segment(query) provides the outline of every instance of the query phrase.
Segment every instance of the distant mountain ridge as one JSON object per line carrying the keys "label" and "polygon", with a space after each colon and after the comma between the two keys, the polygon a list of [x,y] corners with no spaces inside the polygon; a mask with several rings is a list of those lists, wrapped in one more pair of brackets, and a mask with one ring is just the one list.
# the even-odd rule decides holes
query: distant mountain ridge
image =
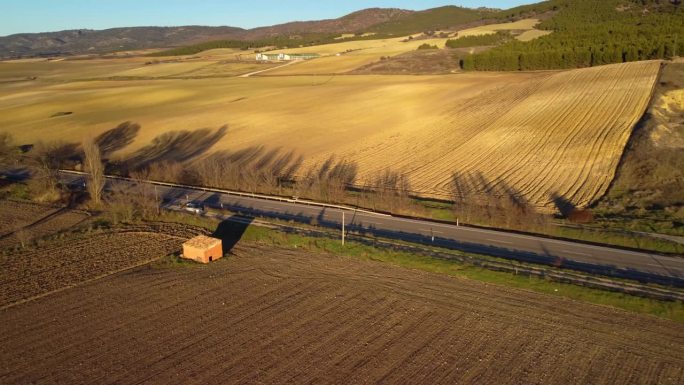
{"label": "distant mountain ridge", "polygon": [[93,53],[104,53],[114,51],[172,47],[221,39],[246,40],[266,38],[276,36],[301,33],[352,33],[368,29],[375,25],[401,19],[417,12],[393,8],[371,8],[351,13],[340,18],[314,21],[299,21],[247,30],[235,27],[184,26],[176,27],[135,27],[98,30],[71,30],[41,33],[26,33],[0,37],[0,58],[31,56],[48,56]]}
{"label": "distant mountain ridge", "polygon": [[232,36],[237,33],[244,32],[242,28],[226,27],[181,26],[183,27],[141,27],[117,28],[102,30],[69,30],[56,32],[17,34],[4,37],[0,37],[0,57],[47,56],[70,54],[101,53],[122,50],[134,50],[194,43],[207,40]]}
{"label": "distant mountain ridge", "polygon": [[245,31],[240,37],[243,39],[261,39],[278,35],[299,33],[303,32],[312,33],[352,33],[364,31],[376,25],[392,21],[401,20],[409,16],[420,12],[393,8],[369,8],[349,14],[340,18],[315,21],[298,21],[266,27],[260,27]]}
{"label": "distant mountain ridge", "polygon": [[483,8],[473,9],[454,6],[446,6],[420,11],[414,11],[395,8],[370,8],[354,12],[339,18],[313,21],[297,21],[270,26],[247,29],[232,27],[185,26],[175,27],[135,27],[100,30],[71,30],[56,32],[16,34],[0,38],[0,58],[71,55],[157,48],[172,48],[218,40],[247,41],[268,39],[276,37],[286,38],[300,34],[321,35],[339,34],[350,33],[371,32],[386,36],[397,36],[478,22],[484,19],[496,16],[499,10]]}

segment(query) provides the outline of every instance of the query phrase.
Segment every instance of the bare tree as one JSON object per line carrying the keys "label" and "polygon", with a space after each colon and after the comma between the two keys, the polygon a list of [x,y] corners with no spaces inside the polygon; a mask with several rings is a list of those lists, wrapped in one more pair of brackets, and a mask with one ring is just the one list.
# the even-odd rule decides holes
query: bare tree
{"label": "bare tree", "polygon": [[101,204],[105,182],[104,167],[101,157],[101,153],[99,145],[91,138],[84,140],[82,145],[84,153],[84,162],[85,170],[89,175],[87,186],[87,189],[93,202],[97,205]]}
{"label": "bare tree", "polygon": [[130,196],[130,204],[133,205],[136,215],[143,219],[154,219],[160,214],[160,203],[158,194],[155,186],[147,182],[150,178],[150,171],[146,169],[131,173],[131,178],[135,180],[135,184],[129,188]]}
{"label": "bare tree", "polygon": [[175,183],[183,183],[184,165],[179,162],[171,161],[166,161],[152,164],[146,169],[148,173],[148,179],[156,181],[161,181]]}
{"label": "bare tree", "polygon": [[12,136],[8,133],[0,133],[0,166],[4,166],[12,164],[16,158],[17,154],[17,148],[13,144],[13,140]]}
{"label": "bare tree", "polygon": [[56,142],[37,142],[30,151],[27,157],[27,163],[33,168],[33,174],[29,184],[29,188],[36,199],[40,201],[55,201],[60,199],[60,193],[58,189],[58,171],[69,159],[74,157],[76,153],[76,145]]}
{"label": "bare tree", "polygon": [[26,228],[21,228],[15,232],[15,236],[16,238],[19,242],[21,246],[21,248],[25,248],[30,243],[32,239],[32,235],[30,231]]}
{"label": "bare tree", "polygon": [[112,184],[107,196],[107,212],[113,222],[115,223],[132,221],[136,215],[135,205],[131,201],[130,197],[134,195],[131,187],[127,182],[114,181]]}

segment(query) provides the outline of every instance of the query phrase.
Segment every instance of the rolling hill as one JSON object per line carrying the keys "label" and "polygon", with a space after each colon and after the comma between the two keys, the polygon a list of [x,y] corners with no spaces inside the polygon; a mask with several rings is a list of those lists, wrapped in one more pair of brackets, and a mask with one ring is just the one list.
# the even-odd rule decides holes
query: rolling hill
{"label": "rolling hill", "polygon": [[90,53],[103,53],[115,51],[146,49],[188,44],[232,36],[244,30],[239,28],[229,27],[217,27],[185,26],[183,27],[142,27],[120,28],[101,30],[70,30],[57,32],[17,34],[4,37],[0,37],[0,58],[68,55]]}
{"label": "rolling hill", "polygon": [[16,34],[0,38],[0,58],[68,55],[157,48],[166,48],[184,46],[218,40],[243,41],[254,41],[277,38],[290,39],[293,35],[304,34],[324,35],[331,40],[337,35],[346,33],[351,34],[362,32],[368,32],[383,36],[397,36],[464,25],[471,23],[481,23],[483,19],[496,16],[498,10],[481,8],[473,9],[451,6],[447,6],[420,11],[413,11],[394,8],[370,8],[351,13],[340,18],[314,21],[298,21],[246,30],[234,27],[183,26],[179,27],[136,27],[99,30],[71,30],[56,32]]}
{"label": "rolling hill", "polygon": [[184,26],[176,27],[141,27],[117,28],[102,30],[71,30],[56,32],[16,34],[0,38],[0,58],[68,55],[157,48],[175,47],[222,39],[246,41],[280,37],[288,37],[292,34],[304,33],[311,34],[329,34],[352,33],[366,30],[377,24],[398,20],[417,12],[392,8],[388,9],[372,8],[351,13],[338,19],[294,22],[246,30],[241,28],[231,27]]}

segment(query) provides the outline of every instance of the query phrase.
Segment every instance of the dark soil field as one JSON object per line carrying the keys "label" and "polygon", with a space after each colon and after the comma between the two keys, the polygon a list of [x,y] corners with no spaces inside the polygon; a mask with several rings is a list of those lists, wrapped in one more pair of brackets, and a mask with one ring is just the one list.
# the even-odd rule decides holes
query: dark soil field
{"label": "dark soil field", "polygon": [[90,218],[85,212],[26,202],[22,202],[2,199],[0,203],[0,250],[7,249],[23,242],[29,243],[33,240],[71,228],[84,222]]}
{"label": "dark soil field", "polygon": [[30,249],[7,255],[0,255],[0,263],[3,267],[0,271],[0,307],[67,287],[158,258],[179,250],[183,240],[161,234],[126,232],[106,232],[76,239],[60,240],[36,249]]}
{"label": "dark soil field", "polygon": [[0,384],[471,384],[684,384],[684,325],[654,318],[519,290],[342,257],[242,244],[234,248],[234,255],[207,266],[161,263],[140,267],[0,310]]}
{"label": "dark soil field", "polygon": [[[116,230],[104,230],[88,231],[78,227],[90,218],[86,212],[31,203],[6,200],[0,200],[0,287],[0,309],[25,300],[77,285],[83,282],[143,264],[180,250],[183,241],[202,231],[189,226],[158,223],[137,226],[129,225]],[[20,247],[22,238],[26,246]]]}

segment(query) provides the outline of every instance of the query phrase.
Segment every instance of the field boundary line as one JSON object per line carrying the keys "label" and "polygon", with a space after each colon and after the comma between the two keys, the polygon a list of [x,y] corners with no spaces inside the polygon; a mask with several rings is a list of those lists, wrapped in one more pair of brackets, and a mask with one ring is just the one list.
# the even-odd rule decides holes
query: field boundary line
{"label": "field boundary line", "polygon": [[89,283],[114,275],[130,270],[132,270],[156,261],[164,257],[165,256],[161,256],[143,261],[131,266],[129,266],[110,272],[79,282],[72,284],[44,293],[39,294],[35,296],[29,297],[16,302],[5,305],[0,307],[0,311],[2,311],[29,302],[70,289],[82,286]]}

